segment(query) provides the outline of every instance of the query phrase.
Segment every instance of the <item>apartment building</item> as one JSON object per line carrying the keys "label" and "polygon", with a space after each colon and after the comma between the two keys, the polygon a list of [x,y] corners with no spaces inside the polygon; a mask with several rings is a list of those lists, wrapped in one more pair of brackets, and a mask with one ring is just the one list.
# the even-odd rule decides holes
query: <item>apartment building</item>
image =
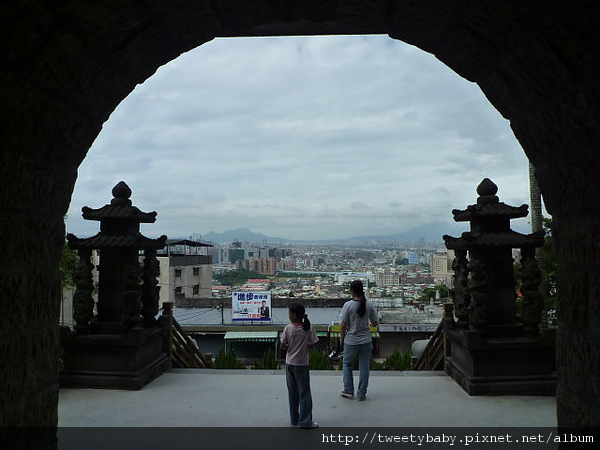
{"label": "apartment building", "polygon": [[266,258],[265,257],[259,258],[255,257],[251,257],[245,260],[237,261],[236,268],[249,270],[264,274],[273,275],[277,272],[277,263],[276,259],[272,257]]}
{"label": "apartment building", "polygon": [[448,250],[444,253],[439,253],[432,256],[431,270],[436,284],[444,284],[449,285],[452,281],[453,274],[452,265],[455,255],[454,250]]}
{"label": "apartment building", "polygon": [[400,283],[400,274],[394,271],[386,270],[376,274],[376,283],[378,287],[387,287],[398,286]]}
{"label": "apartment building", "polygon": [[158,278],[160,289],[160,302],[173,302],[177,304],[177,297],[190,298],[208,298],[212,296],[212,256],[209,251],[212,245],[190,240],[167,240],[167,246],[156,255],[160,265],[160,274]]}

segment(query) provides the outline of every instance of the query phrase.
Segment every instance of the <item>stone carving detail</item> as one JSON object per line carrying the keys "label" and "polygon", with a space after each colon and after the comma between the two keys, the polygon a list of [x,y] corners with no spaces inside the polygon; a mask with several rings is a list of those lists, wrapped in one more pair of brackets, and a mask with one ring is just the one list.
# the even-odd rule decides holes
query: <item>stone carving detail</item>
{"label": "stone carving detail", "polygon": [[486,177],[477,188],[478,198],[476,204],[470,205],[464,210],[452,210],[455,221],[470,221],[471,230],[463,233],[460,239],[445,235],[444,238],[447,248],[455,250],[457,256],[453,266],[455,274],[455,295],[456,315],[460,326],[465,327],[468,320],[468,327],[475,330],[482,330],[489,335],[518,334],[519,321],[516,310],[516,295],[512,252],[513,248],[524,248],[523,277],[524,304],[523,313],[523,332],[532,335],[538,334],[541,315],[541,296],[538,291],[541,278],[532,251],[543,244],[543,232],[526,235],[510,230],[510,219],[528,216],[528,206],[513,207],[501,202],[496,194],[498,187]]}
{"label": "stone carving detail", "polygon": [[151,325],[156,323],[155,317],[158,313],[159,309],[159,294],[160,288],[157,279],[160,273],[160,267],[159,262],[156,256],[157,254],[156,249],[148,249],[144,251],[144,263],[142,293],[142,314],[145,325]]}
{"label": "stone carving detail", "polygon": [[139,264],[128,264],[123,268],[126,274],[125,291],[123,295],[122,322],[125,327],[133,327],[139,324],[141,309],[141,290],[140,281],[141,269]]}
{"label": "stone carving detail", "polygon": [[[94,328],[99,333],[112,333],[120,329],[119,321],[125,330],[138,326],[142,314],[146,324],[156,324],[154,317],[158,312],[158,291],[156,278],[158,271],[157,250],[165,247],[167,236],[162,236],[157,239],[151,239],[144,236],[139,231],[140,223],[153,223],[156,219],[156,212],[146,213],[133,206],[130,197],[132,192],[125,182],[119,182],[112,190],[113,198],[109,204],[97,209],[82,207],[83,219],[101,221],[100,232],[92,237],[81,239],[71,234],[67,235],[70,247],[79,249],[80,254],[91,255],[92,249],[100,249],[100,256],[98,305],[98,314],[94,321]],[[86,295],[91,293],[91,268],[89,275],[82,266],[80,277],[82,289],[77,301],[80,305],[77,310],[79,327],[83,332],[91,319],[92,304]],[[146,256],[144,271],[139,265],[139,251],[144,249]],[[144,286],[140,285],[143,277]]]}
{"label": "stone carving detail", "polygon": [[86,334],[89,330],[89,324],[93,317],[94,301],[92,294],[94,288],[92,272],[94,266],[91,262],[91,249],[79,249],[78,253],[79,261],[75,272],[73,276],[73,280],[75,285],[75,291],[73,297],[73,317],[75,322],[74,329],[81,334]]}
{"label": "stone carving detail", "polygon": [[467,252],[464,250],[457,250],[455,253],[455,258],[452,264],[452,266],[454,273],[454,299],[455,313],[457,320],[456,326],[462,328],[468,327],[469,321],[469,315],[470,293],[468,284],[469,282],[469,272],[467,256]]}
{"label": "stone carving detail", "polygon": [[[146,295],[143,310],[142,299],[144,289],[156,290],[157,260],[157,250],[165,248],[166,236],[155,239],[145,237],[140,231],[140,223],[153,223],[157,217],[155,212],[146,213],[131,204],[131,189],[123,182],[119,182],[112,190],[113,198],[109,204],[97,209],[82,207],[83,219],[100,221],[100,230],[96,235],[80,239],[71,234],[66,235],[70,246],[84,255],[79,273],[79,284],[86,290],[80,292],[78,327],[85,335],[72,331],[65,327],[60,328],[61,344],[64,350],[63,367],[60,374],[60,381],[62,386],[119,389],[139,389],[165,371],[171,364],[169,354],[163,350],[171,350],[165,337],[170,336],[172,330],[161,327],[153,317],[157,312],[158,298]],[[98,282],[97,303],[93,320],[85,327],[91,316],[93,303],[89,302],[92,285],[90,256],[94,250],[98,250]],[[141,251],[145,251],[146,263],[144,268],[140,260]],[[142,321],[142,312],[144,316],[145,327]]]}
{"label": "stone carving detail", "polygon": [[488,322],[489,310],[488,303],[489,299],[485,291],[489,285],[489,279],[488,274],[489,270],[484,261],[476,257],[472,256],[468,265],[470,276],[468,285],[470,290],[471,300],[469,307],[469,323],[472,328],[479,329],[484,327]]}

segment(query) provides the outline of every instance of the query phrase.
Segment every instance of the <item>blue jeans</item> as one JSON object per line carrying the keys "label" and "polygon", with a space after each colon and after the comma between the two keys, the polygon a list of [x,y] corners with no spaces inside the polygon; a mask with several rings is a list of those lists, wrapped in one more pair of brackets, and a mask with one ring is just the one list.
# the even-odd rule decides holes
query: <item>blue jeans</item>
{"label": "blue jeans", "polygon": [[308,426],[312,423],[312,399],[310,387],[309,366],[295,366],[286,364],[286,379],[288,390],[290,417],[290,421],[292,425],[303,427]]}
{"label": "blue jeans", "polygon": [[358,397],[365,397],[366,395],[369,379],[370,362],[373,345],[371,341],[369,343],[354,345],[344,343],[343,356],[343,376],[344,392],[354,395],[353,370],[353,365],[356,353],[358,354],[359,368],[359,381],[358,388],[356,393]]}

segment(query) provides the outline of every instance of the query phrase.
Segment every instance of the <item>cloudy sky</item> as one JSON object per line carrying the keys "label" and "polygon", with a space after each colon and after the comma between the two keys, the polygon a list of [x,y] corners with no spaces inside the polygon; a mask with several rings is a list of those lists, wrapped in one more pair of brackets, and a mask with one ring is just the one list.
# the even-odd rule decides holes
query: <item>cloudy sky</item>
{"label": "cloudy sky", "polygon": [[342,36],[334,37],[309,37],[216,39],[167,64],[123,101],[111,116],[80,167],[67,222],[68,231],[82,236],[97,233],[99,224],[81,219],[81,206],[99,207],[110,201],[112,187],[122,179],[131,187],[133,203],[144,211],[158,211],[156,224],[142,226],[142,232],[151,236],[163,234],[175,237],[241,228],[288,239],[325,239],[401,232],[435,220],[452,222],[452,208],[462,209],[476,201],[475,188],[485,176],[498,183],[500,200],[515,205],[529,203],[527,161],[506,120],[491,106],[477,86],[461,78],[428,53],[385,36]]}

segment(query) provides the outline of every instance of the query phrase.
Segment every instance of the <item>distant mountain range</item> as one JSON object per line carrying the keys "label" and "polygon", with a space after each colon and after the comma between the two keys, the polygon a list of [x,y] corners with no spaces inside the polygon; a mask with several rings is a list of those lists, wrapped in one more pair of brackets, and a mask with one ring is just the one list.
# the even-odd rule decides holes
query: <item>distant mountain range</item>
{"label": "distant mountain range", "polygon": [[236,240],[242,242],[246,241],[253,242],[257,242],[266,241],[271,243],[274,242],[292,242],[288,239],[272,237],[259,233],[254,232],[246,228],[238,228],[240,229],[228,230],[221,233],[212,231],[202,236],[202,240],[218,243],[232,242]]}
{"label": "distant mountain range", "polygon": [[386,235],[367,235],[341,239],[335,242],[347,244],[355,244],[375,242],[384,243],[388,243],[395,242],[403,244],[414,243],[418,242],[422,240],[429,243],[434,242],[443,242],[442,235],[447,234],[457,237],[463,232],[469,230],[468,225],[451,222],[450,223],[442,222],[434,222],[425,224],[403,232]]}
{"label": "distant mountain range", "polygon": [[[300,241],[268,236],[264,234],[254,232],[246,228],[225,231],[221,233],[213,232],[212,231],[202,236],[202,241],[207,241],[217,243],[228,243],[237,240],[241,242],[260,242],[264,241],[271,243],[312,242],[325,244],[327,243],[338,244],[366,244],[377,243],[382,244],[395,242],[402,244],[416,243],[423,239],[426,243],[438,242],[443,243],[442,236],[448,234],[455,237],[459,237],[463,232],[469,230],[469,223],[443,222],[432,222],[414,228],[404,232],[387,235],[369,235],[338,239]],[[531,232],[526,221],[514,221],[512,224],[512,229],[522,233],[529,233]]]}

